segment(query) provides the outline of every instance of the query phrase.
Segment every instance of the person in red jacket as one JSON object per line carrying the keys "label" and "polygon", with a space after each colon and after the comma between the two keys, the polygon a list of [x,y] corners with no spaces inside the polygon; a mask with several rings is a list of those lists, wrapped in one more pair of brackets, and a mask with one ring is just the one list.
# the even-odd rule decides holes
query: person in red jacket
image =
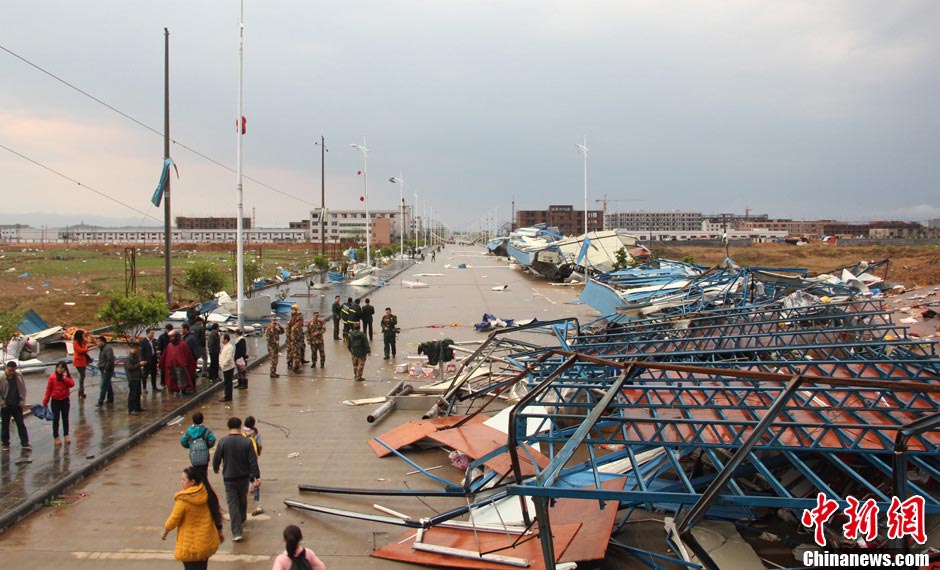
{"label": "person in red jacket", "polygon": [[42,404],[46,406],[51,402],[51,407],[53,414],[53,430],[54,441],[57,446],[62,443],[59,437],[59,424],[61,420],[65,442],[70,443],[69,430],[70,390],[75,384],[67,365],[64,361],[59,361],[56,366],[54,371],[48,379],[46,391]]}
{"label": "person in red jacket", "polygon": [[85,399],[84,385],[85,379],[86,369],[91,360],[88,354],[88,348],[84,330],[80,329],[74,333],[73,342],[73,366],[75,366],[79,376],[79,399]]}

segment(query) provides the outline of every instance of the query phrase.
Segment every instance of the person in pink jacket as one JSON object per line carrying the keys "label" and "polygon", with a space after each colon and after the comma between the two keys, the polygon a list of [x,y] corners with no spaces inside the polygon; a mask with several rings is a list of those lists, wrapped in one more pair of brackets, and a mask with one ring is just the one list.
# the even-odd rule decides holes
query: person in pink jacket
{"label": "person in pink jacket", "polygon": [[53,433],[55,444],[59,446],[62,442],[59,437],[59,424],[61,420],[65,442],[70,443],[69,430],[70,390],[74,387],[75,383],[65,362],[59,361],[56,366],[54,371],[48,379],[45,395],[42,403],[45,407],[51,402],[51,409],[53,413]]}
{"label": "person in pink jacket", "polygon": [[288,525],[283,532],[283,537],[285,541],[286,549],[284,553],[279,554],[276,558],[271,570],[290,570],[292,566],[293,561],[304,557],[312,570],[326,570],[326,566],[316,555],[313,551],[300,545],[303,536],[300,528],[295,525]]}

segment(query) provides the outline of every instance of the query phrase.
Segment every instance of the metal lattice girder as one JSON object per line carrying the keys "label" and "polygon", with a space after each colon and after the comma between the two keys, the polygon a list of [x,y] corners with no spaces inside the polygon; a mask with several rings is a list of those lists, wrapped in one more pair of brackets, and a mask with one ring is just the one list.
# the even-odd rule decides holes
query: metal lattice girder
{"label": "metal lattice girder", "polygon": [[[636,362],[629,374],[623,373],[628,365],[589,357],[560,351],[555,356],[567,358],[562,366],[546,359],[537,364],[553,370],[554,376],[531,391],[513,410],[509,445],[540,443],[550,456],[550,464],[527,482],[518,477],[510,492],[514,494],[616,500],[629,504],[664,503],[677,505],[696,503],[712,477],[691,479],[679,461],[693,453],[705,457],[718,473],[724,468],[722,455],[736,451],[752,434],[785,389],[791,376]],[[729,485],[718,498],[722,505],[804,508],[813,506],[815,493],[794,495],[774,474],[781,469],[796,469],[814,488],[838,500],[840,496],[830,480],[868,490],[887,506],[888,492],[872,482],[880,480],[890,482],[894,438],[906,426],[940,410],[940,385],[933,383],[802,377],[801,384],[779,408],[779,415],[768,420],[765,430],[733,475],[760,478],[764,487],[760,492],[748,492],[743,486]],[[641,451],[659,447],[666,448],[661,470],[644,471],[634,463],[631,482],[618,494],[598,489],[572,490],[553,484],[570,472],[593,471],[617,457],[602,449],[624,444],[632,457]],[[940,433],[911,431],[908,442],[909,469],[936,479],[940,472]],[[924,494],[929,512],[940,513],[940,501],[931,487],[908,483],[910,491]],[[573,450],[586,450],[589,462],[568,466]],[[534,420],[542,423],[543,432],[526,436],[525,426]],[[847,450],[862,458],[850,464],[845,458]],[[769,452],[776,452],[771,461],[763,457]],[[894,475],[907,479],[908,473]]]}

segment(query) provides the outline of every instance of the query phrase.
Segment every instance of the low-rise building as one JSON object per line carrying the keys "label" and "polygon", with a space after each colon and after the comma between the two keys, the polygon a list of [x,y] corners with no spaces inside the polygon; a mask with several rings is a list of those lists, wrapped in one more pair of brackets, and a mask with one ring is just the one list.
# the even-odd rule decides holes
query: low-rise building
{"label": "low-rise building", "polygon": [[613,212],[607,214],[605,220],[605,227],[609,229],[624,229],[630,231],[700,231],[702,227],[703,216],[701,212],[675,210],[671,211],[655,211],[631,210],[627,211]]}
{"label": "low-rise building", "polygon": [[[177,216],[175,219],[176,227],[181,230],[208,229],[237,229],[237,217],[191,217]],[[245,217],[243,220],[243,229],[251,229],[251,218]]]}
{"label": "low-rise building", "polygon": [[[545,210],[516,210],[515,228],[534,226],[540,224],[558,228],[559,232],[565,235],[582,235],[584,228],[584,210],[577,210],[571,205],[551,205]],[[588,216],[587,221],[588,231],[600,231],[603,227],[603,210],[588,210]]]}

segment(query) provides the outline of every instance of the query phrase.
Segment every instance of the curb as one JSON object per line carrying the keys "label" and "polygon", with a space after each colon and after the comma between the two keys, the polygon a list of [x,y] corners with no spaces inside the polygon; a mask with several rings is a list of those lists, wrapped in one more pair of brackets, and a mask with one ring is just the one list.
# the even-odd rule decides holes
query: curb
{"label": "curb", "polygon": [[[65,491],[96,471],[104,467],[125,452],[167,426],[168,422],[180,415],[184,415],[223,388],[223,382],[218,382],[146,426],[105,450],[94,460],[34,494],[13,508],[0,515],[0,535],[16,523],[37,511],[48,501],[60,495]],[[266,354],[247,364],[248,371],[255,368],[269,358]]]}

